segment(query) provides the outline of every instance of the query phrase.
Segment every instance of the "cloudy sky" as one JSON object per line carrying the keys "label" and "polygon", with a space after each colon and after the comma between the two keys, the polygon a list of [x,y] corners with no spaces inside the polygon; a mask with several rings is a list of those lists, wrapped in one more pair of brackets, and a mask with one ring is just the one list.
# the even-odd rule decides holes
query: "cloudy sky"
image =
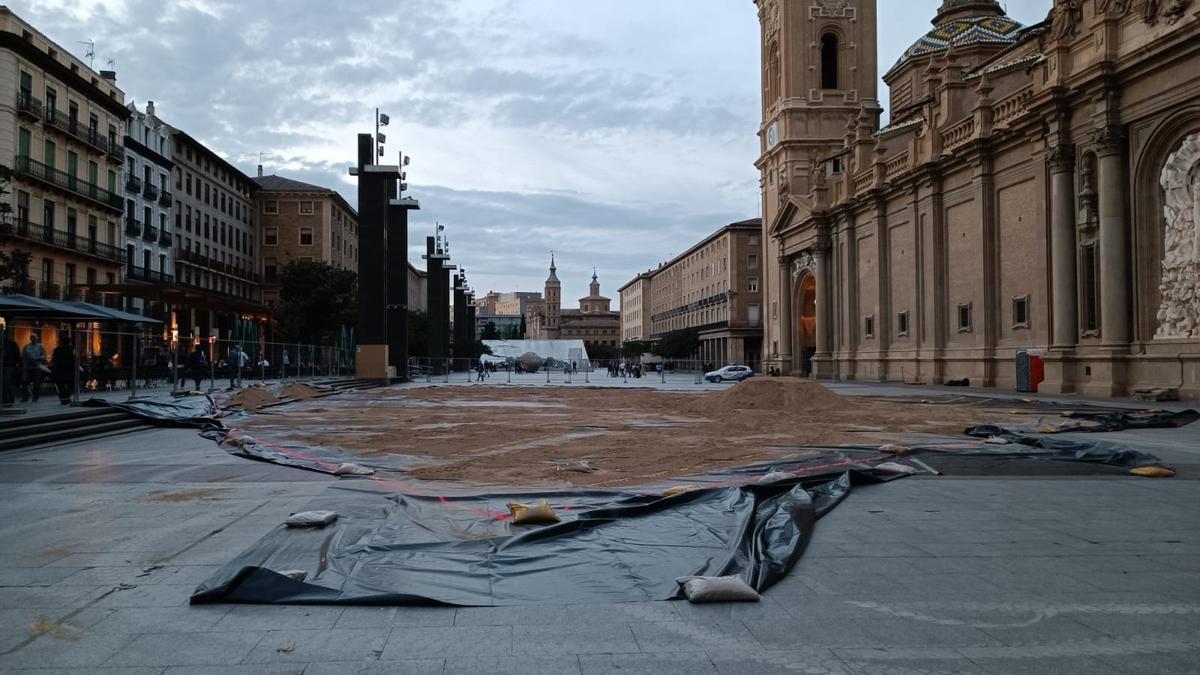
{"label": "cloudy sky", "polygon": [[[356,0],[352,3],[306,0],[15,0],[8,5],[60,44],[83,57],[81,41],[94,40],[96,69],[115,61],[119,84],[139,108],[154,99],[160,116],[204,142],[252,176],[261,152],[267,172],[337,188],[354,204],[354,187],[345,172],[355,156],[355,134],[372,130],[375,106],[390,114],[388,163],[400,149],[412,157],[408,183],[423,207],[410,229],[410,258],[416,263],[436,219],[446,225],[454,257],[477,290],[541,290],[551,249],[556,252],[566,299],[585,296],[593,265],[609,297],[633,275],[677,254],[725,223],[759,216],[756,169],[759,84],[758,23],[752,0]],[[880,0],[880,67],[886,71],[904,48],[927,29],[940,0]],[[1009,15],[1027,24],[1044,18],[1051,0],[1010,0]]]}

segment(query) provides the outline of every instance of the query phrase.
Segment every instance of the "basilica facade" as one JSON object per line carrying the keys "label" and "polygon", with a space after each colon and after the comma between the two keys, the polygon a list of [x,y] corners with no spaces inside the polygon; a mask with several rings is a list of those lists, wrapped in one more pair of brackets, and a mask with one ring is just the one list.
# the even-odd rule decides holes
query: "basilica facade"
{"label": "basilica facade", "polygon": [[1018,350],[1041,350],[1047,371],[1040,391],[1120,396],[1147,387],[1178,388],[1185,397],[1200,395],[1200,4],[1189,0],[1048,0],[1046,20],[1026,27],[1008,17],[996,0],[944,0],[932,19],[932,29],[899,56],[885,75],[890,119],[883,127],[877,87],[877,21],[875,0],[756,0],[761,24],[763,114],[760,161],[768,307],[764,359],[787,372],[833,379],[887,380],[934,384],[965,377],[974,385],[1013,388]]}

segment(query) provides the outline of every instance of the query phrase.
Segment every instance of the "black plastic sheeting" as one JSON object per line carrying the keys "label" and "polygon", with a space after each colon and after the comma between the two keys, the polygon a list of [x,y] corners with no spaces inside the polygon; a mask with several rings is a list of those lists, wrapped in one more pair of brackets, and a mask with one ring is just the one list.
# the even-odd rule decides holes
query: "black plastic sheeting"
{"label": "black plastic sheeting", "polygon": [[[1193,423],[1200,418],[1200,412],[1191,409],[1179,411],[1123,409],[1101,409],[1094,408],[1086,410],[1062,410],[1056,412],[1066,419],[1066,422],[1044,428],[1040,433],[1087,432],[1110,432],[1134,429],[1177,428]],[[999,428],[992,425],[981,425],[965,430],[968,435],[979,437]],[[1004,434],[1014,434],[1013,430],[1002,429]]]}
{"label": "black plastic sheeting", "polygon": [[[335,486],[308,506],[313,510],[334,510],[340,515],[335,524],[319,530],[277,528],[202,584],[191,598],[193,604],[221,602],[293,604],[440,604],[470,606],[647,601],[682,597],[675,578],[690,575],[738,575],[761,593],[787,574],[812,538],[815,522],[848,495],[852,482],[887,480],[865,469],[777,479],[769,483],[720,484],[676,495],[584,491],[447,497],[379,492],[380,485],[361,483],[362,488]],[[512,524],[504,503],[546,498],[564,522],[547,526]],[[278,573],[287,570],[305,570],[307,579],[297,582]]]}
{"label": "black plastic sheeting", "polygon": [[221,424],[217,421],[223,414],[220,408],[210,396],[203,394],[195,394],[178,397],[170,401],[151,400],[113,401],[102,399],[91,399],[82,403],[86,407],[107,407],[119,409],[136,415],[154,424],[165,426],[192,427],[202,428]]}

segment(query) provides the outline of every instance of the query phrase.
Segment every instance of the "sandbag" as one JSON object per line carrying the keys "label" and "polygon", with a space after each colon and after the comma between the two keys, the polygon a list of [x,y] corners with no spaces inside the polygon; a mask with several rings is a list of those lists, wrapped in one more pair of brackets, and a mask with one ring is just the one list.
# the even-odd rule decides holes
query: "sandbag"
{"label": "sandbag", "polygon": [[513,524],[538,524],[557,523],[561,521],[545,499],[531,505],[516,503],[507,503],[511,514]]}
{"label": "sandbag", "polygon": [[287,527],[324,527],[336,521],[338,517],[338,513],[331,511],[306,511],[296,513],[290,516],[286,521]]}
{"label": "sandbag", "polygon": [[662,491],[665,496],[674,496],[694,490],[702,489],[700,485],[694,484],[675,486]]}
{"label": "sandbag", "polygon": [[1156,478],[1171,477],[1175,476],[1175,471],[1168,468],[1157,466],[1144,466],[1131,469],[1128,474],[1143,477],[1154,477]]}
{"label": "sandbag", "polygon": [[676,581],[682,585],[686,598],[693,603],[730,602],[756,602],[761,600],[761,595],[738,575],[717,577],[711,576],[694,576],[677,578]]}
{"label": "sandbag", "polygon": [[872,467],[877,470],[892,474],[903,475],[911,475],[919,473],[919,470],[913,467],[895,462],[884,462]]}
{"label": "sandbag", "polygon": [[343,463],[334,470],[333,474],[338,476],[345,475],[371,475],[375,473],[374,470],[370,469],[354,463]]}

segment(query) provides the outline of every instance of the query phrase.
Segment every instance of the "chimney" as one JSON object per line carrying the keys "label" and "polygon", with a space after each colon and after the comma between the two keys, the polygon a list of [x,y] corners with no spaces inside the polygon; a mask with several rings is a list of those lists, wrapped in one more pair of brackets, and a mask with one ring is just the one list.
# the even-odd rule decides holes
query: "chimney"
{"label": "chimney", "polygon": [[101,78],[115,83],[117,78],[115,71],[111,70],[100,70],[99,73]]}
{"label": "chimney", "polygon": [[147,102],[146,111],[146,115],[149,117],[155,117],[155,105],[152,100]]}
{"label": "chimney", "polygon": [[257,176],[261,178],[262,176],[263,178],[263,166],[264,165],[261,164],[257,165]]}

